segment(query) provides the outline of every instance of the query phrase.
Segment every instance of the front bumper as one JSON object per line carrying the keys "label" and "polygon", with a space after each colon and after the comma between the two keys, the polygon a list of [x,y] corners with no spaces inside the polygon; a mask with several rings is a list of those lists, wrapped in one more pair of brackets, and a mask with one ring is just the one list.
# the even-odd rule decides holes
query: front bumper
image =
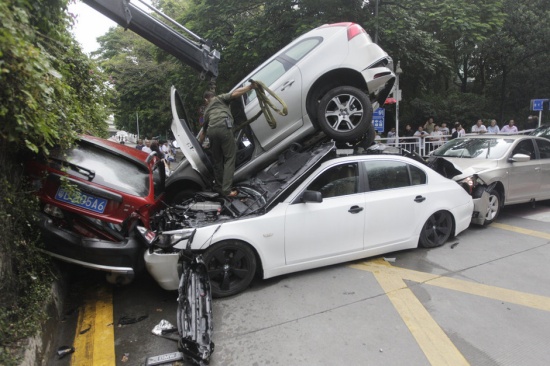
{"label": "front bumper", "polygon": [[474,205],[474,209],[472,214],[472,218],[471,222],[478,225],[484,225],[486,218],[489,205],[489,200],[490,194],[486,191],[484,191],[480,198],[473,198]]}
{"label": "front bumper", "polygon": [[41,213],[39,219],[39,226],[43,235],[45,247],[44,252],[49,255],[66,262],[75,264],[84,267],[107,272],[125,275],[133,275],[138,272],[143,268],[142,254],[145,248],[142,244],[132,237],[127,237],[123,241],[115,242],[84,237],[73,232],[59,228],[53,223],[52,219],[45,214]]}

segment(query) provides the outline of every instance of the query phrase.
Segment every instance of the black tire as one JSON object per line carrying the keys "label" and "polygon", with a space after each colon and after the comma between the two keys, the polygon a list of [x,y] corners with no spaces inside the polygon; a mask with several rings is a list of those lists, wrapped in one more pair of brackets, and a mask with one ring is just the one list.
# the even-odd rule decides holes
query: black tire
{"label": "black tire", "polygon": [[211,282],[212,293],[213,297],[218,298],[231,296],[243,291],[249,286],[255,275],[257,264],[255,255],[251,248],[247,245],[237,241],[227,241],[215,245],[207,250],[203,256]]}
{"label": "black tire", "polygon": [[341,86],[330,90],[321,99],[318,108],[318,123],[319,127],[328,137],[337,141],[353,142],[361,139],[368,129],[372,122],[372,105],[367,95],[359,89],[349,86]]}
{"label": "black tire", "polygon": [[447,211],[438,211],[430,216],[424,225],[420,234],[420,238],[419,243],[421,247],[428,248],[434,248],[443,245],[448,240],[452,233],[453,227],[453,220],[451,214]]}
{"label": "black tire", "polygon": [[492,223],[498,216],[500,212],[501,206],[501,196],[499,192],[494,189],[488,190],[489,196],[489,204],[485,220],[482,226],[486,226]]}

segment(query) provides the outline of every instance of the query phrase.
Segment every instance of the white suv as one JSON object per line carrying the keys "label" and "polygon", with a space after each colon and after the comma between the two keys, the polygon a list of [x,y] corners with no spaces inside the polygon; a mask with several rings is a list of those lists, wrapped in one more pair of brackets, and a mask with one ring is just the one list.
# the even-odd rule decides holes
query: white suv
{"label": "white suv", "polygon": [[[371,126],[373,106],[383,105],[394,84],[393,61],[370,37],[360,25],[350,22],[323,25],[297,38],[245,77],[234,89],[244,86],[250,79],[262,81],[288,104],[288,116],[277,116],[277,128],[271,129],[263,116],[236,134],[238,149],[235,178],[235,182],[244,179],[275,160],[280,153],[294,143],[302,141],[320,130],[329,138],[338,141],[354,142],[362,138]],[[173,117],[172,130],[188,161],[200,177],[193,174],[187,162],[181,163],[167,181],[168,196],[173,200],[209,186],[212,179],[212,170],[208,157],[195,137],[198,131],[194,131],[188,119],[181,99],[176,90],[172,87],[171,98]],[[236,125],[254,116],[259,110],[256,92],[252,90],[231,104]]]}

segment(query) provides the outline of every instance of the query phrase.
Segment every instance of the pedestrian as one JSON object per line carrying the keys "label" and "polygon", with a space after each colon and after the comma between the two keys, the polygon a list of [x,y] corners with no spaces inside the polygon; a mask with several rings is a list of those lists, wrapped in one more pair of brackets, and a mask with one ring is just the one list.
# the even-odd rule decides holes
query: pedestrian
{"label": "pedestrian", "polygon": [[390,145],[395,145],[396,139],[396,130],[395,128],[391,128],[391,129],[387,134],[387,144]]}
{"label": "pedestrian", "polygon": [[233,131],[234,120],[229,105],[230,101],[243,95],[249,91],[256,88],[256,83],[253,82],[246,86],[237,89],[230,93],[221,94],[217,96],[212,91],[206,91],[203,96],[206,104],[206,108],[204,112],[204,125],[199,136],[199,141],[202,142],[207,135],[209,139],[212,156],[215,180],[214,190],[225,196],[232,197],[237,196],[238,192],[232,188],[233,177],[235,168],[236,154],[236,146]]}
{"label": "pedestrian", "polygon": [[513,119],[510,119],[508,124],[504,126],[503,127],[501,130],[502,133],[512,134],[514,133],[518,133],[518,130]]}
{"label": "pedestrian", "polygon": [[138,141],[135,147],[136,149],[141,150],[142,150],[143,146],[144,148],[143,141],[142,139],[138,139]]}
{"label": "pedestrian", "polygon": [[162,151],[158,141],[157,140],[153,140],[150,145],[150,147],[151,151],[156,153],[157,157],[161,160],[164,166],[166,174],[166,176],[170,176],[170,164],[165,155]]}
{"label": "pedestrian", "polygon": [[443,134],[440,129],[440,127],[436,125],[433,132],[431,133],[429,138],[432,149],[436,149],[442,145],[443,143]]}
{"label": "pedestrian", "polygon": [[142,148],[141,150],[149,154],[152,152],[151,147],[150,149],[151,141],[147,139],[145,139],[144,144],[145,144]]}
{"label": "pedestrian", "polygon": [[426,134],[431,134],[434,130],[435,125],[433,117],[430,116],[427,120],[423,127],[424,132],[428,133]]}
{"label": "pedestrian", "polygon": [[404,139],[403,138],[401,142],[405,144],[405,149],[408,150],[412,152],[414,148],[414,143],[412,137],[413,137],[415,132],[412,129],[411,125],[409,124],[408,124],[405,126],[405,130],[403,135]]}
{"label": "pedestrian", "polygon": [[483,123],[482,119],[478,119],[475,125],[473,126],[472,127],[471,131],[472,133],[483,134],[487,132],[487,130],[484,124]]}
{"label": "pedestrian", "polygon": [[497,134],[500,132],[500,128],[499,127],[496,123],[496,121],[497,120],[493,119],[490,122],[490,126],[487,128],[487,132],[491,134]]}
{"label": "pedestrian", "polygon": [[462,127],[461,123],[459,122],[455,122],[451,137],[452,139],[465,136],[465,131]]}
{"label": "pedestrian", "polygon": [[448,136],[451,134],[449,128],[447,127],[447,123],[443,122],[441,125],[440,130],[443,136],[442,141],[447,141]]}
{"label": "pedestrian", "polygon": [[424,146],[424,138],[429,135],[426,131],[423,130],[423,126],[419,126],[417,131],[415,132],[413,136],[417,137],[417,148],[418,152],[422,155],[423,154]]}

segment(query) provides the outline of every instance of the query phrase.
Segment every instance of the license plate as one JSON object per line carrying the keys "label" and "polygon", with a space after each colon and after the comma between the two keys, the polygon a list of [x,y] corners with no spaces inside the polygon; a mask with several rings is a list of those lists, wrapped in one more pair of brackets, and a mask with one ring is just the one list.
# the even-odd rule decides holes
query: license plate
{"label": "license plate", "polygon": [[165,354],[157,356],[149,357],[146,360],[145,366],[146,365],[147,366],[160,365],[165,363],[183,360],[183,353],[179,352],[173,352],[171,353]]}
{"label": "license plate", "polygon": [[92,211],[98,213],[103,213],[107,204],[107,200],[102,198],[96,197],[87,193],[83,193],[77,190],[72,192],[68,192],[60,186],[56,194],[55,199],[66,203]]}

